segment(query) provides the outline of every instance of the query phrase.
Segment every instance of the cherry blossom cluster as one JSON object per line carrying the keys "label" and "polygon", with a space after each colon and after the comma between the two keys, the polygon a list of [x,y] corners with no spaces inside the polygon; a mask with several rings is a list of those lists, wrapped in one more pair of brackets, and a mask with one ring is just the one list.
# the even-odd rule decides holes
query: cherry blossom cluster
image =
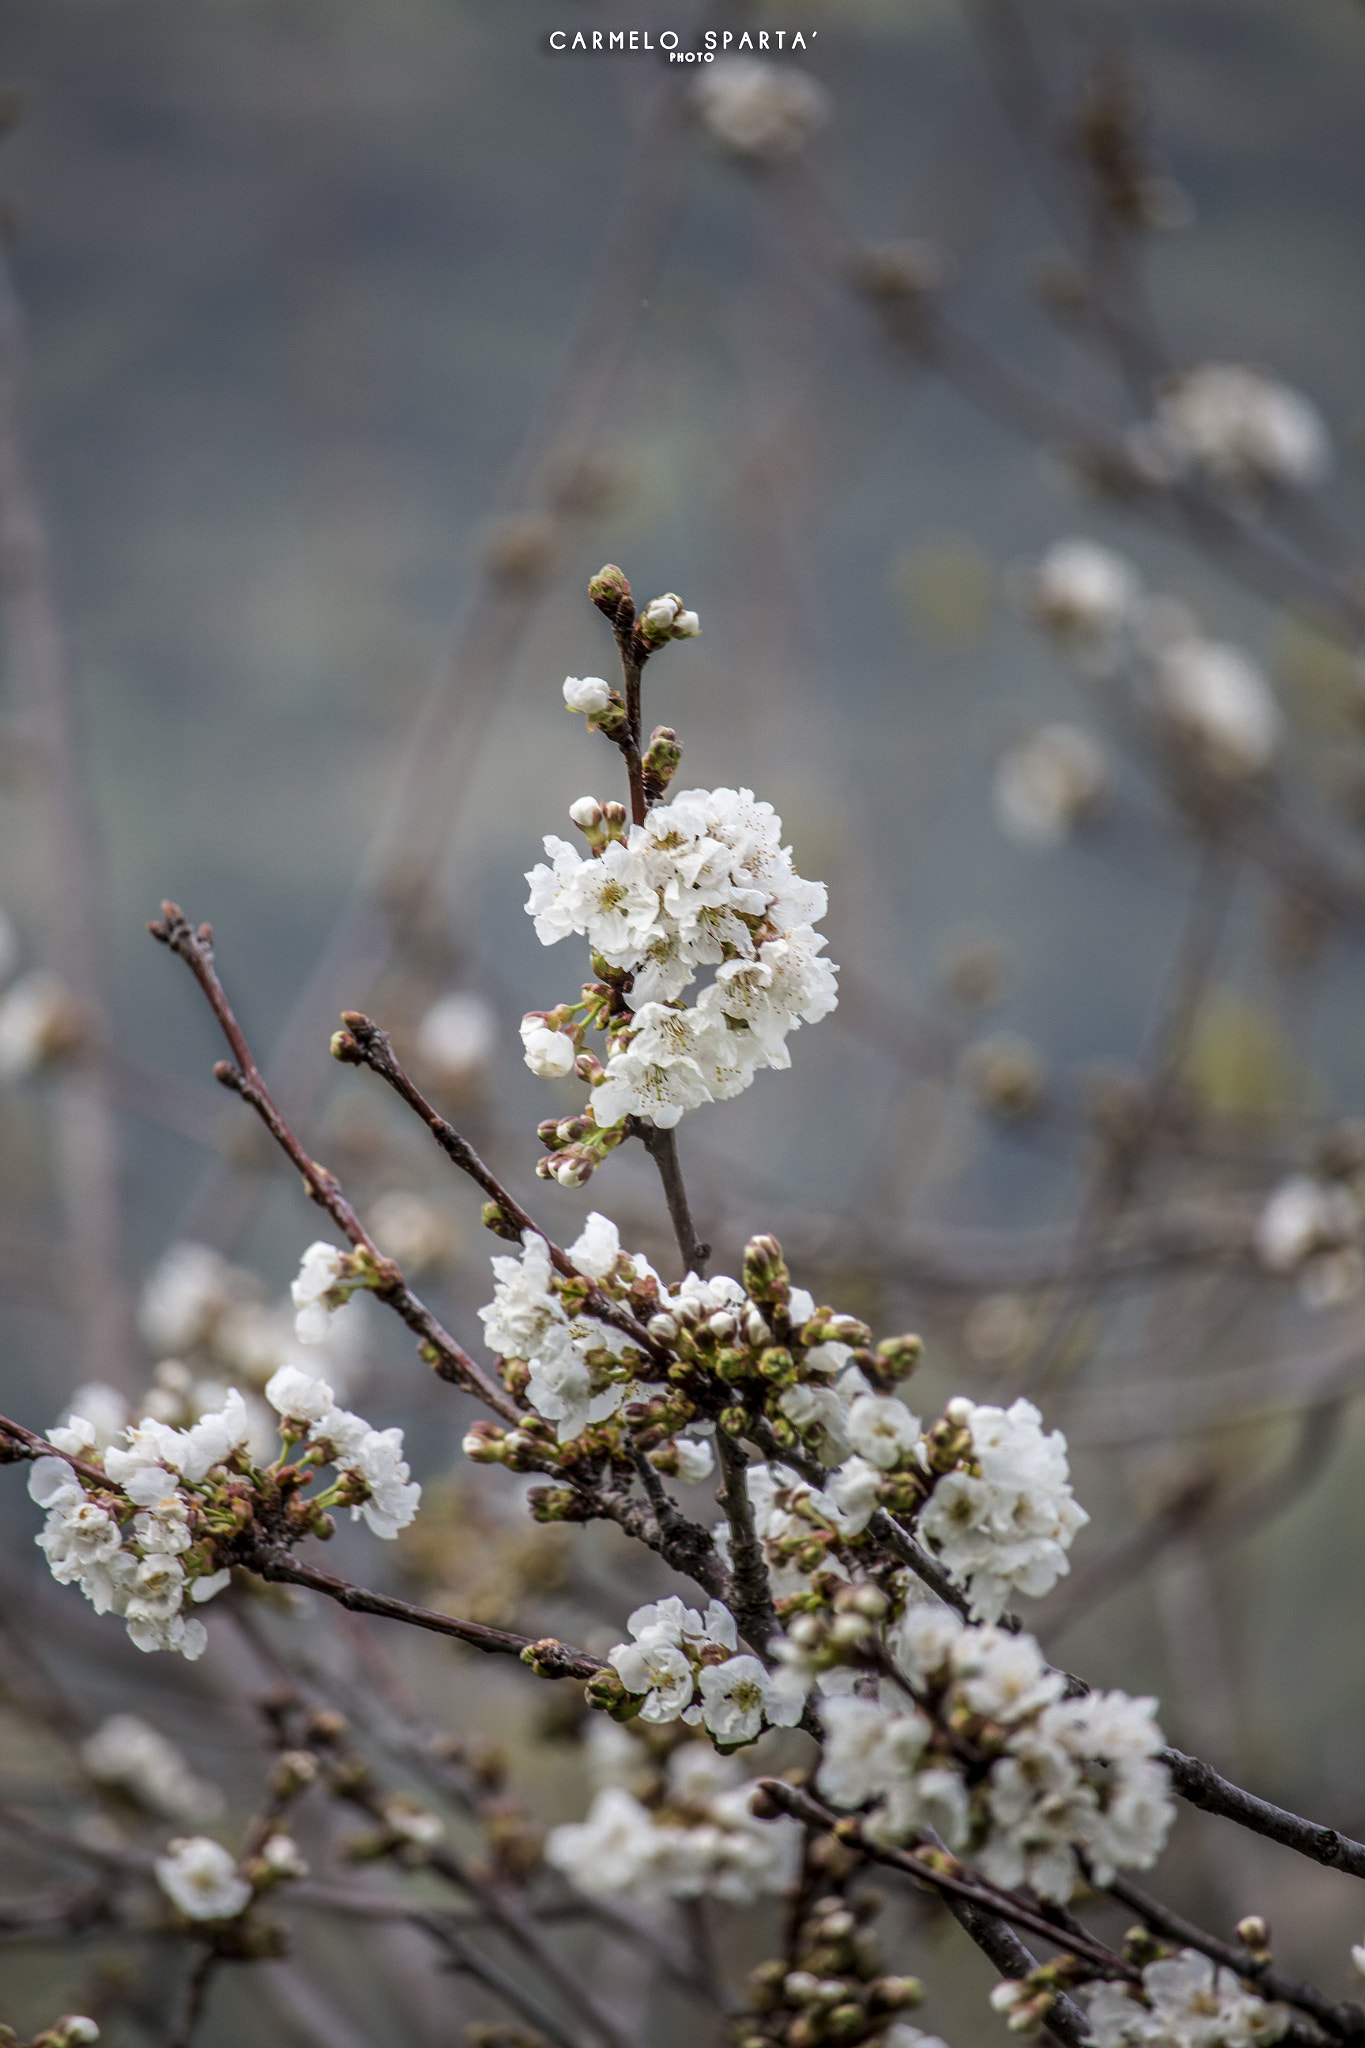
{"label": "cherry blossom cluster", "polygon": [[1137,440],[1139,454],[1168,474],[1194,470],[1215,485],[1244,494],[1277,486],[1307,487],[1322,481],[1330,465],[1331,451],[1327,429],[1316,407],[1300,393],[1261,372],[1237,363],[1209,362],[1173,380],[1158,400],[1153,426]]}
{"label": "cherry blossom cluster", "polygon": [[971,1625],[940,1603],[909,1605],[888,1643],[898,1683],[885,1678],[879,1699],[834,1692],[819,1703],[826,1739],[816,1784],[834,1806],[864,1812],[863,1831],[880,1846],[899,1845],[930,1829],[1003,1888],[1028,1884],[1043,1897],[1064,1904],[1082,1882],[1108,1883],[1119,1868],[1149,1868],[1163,1848],[1174,1815],[1153,1700],[1115,1692],[1066,1697],[1066,1678],[1048,1666],[1033,1638],[988,1625]]}
{"label": "cherry blossom cluster", "polygon": [[[527,909],[544,945],[575,934],[587,937],[598,981],[584,987],[579,1000],[522,1019],[526,1063],[544,1077],[577,1074],[592,1085],[583,1114],[541,1129],[552,1149],[543,1171],[567,1184],[582,1184],[628,1115],[671,1129],[690,1108],[739,1095],[761,1069],[789,1067],[788,1037],[804,1022],[816,1022],[837,1006],[836,970],[822,956],[825,939],[813,928],[826,911],[826,891],[796,874],[777,813],[746,789],[689,790],[648,810],[643,824],[627,824],[623,807],[584,797],[569,812],[588,842],[587,855],[552,834],[544,842],[550,862],[530,870]],[[690,1007],[680,998],[706,967],[716,971]],[[605,1062],[584,1047],[589,1031],[605,1033]]]}
{"label": "cherry blossom cluster", "polygon": [[722,1753],[755,1741],[765,1726],[794,1727],[804,1712],[806,1687],[798,1671],[781,1665],[771,1673],[756,1656],[739,1651],[735,1620],[723,1602],[711,1600],[704,1616],[674,1597],[636,1609],[627,1624],[632,1641],[614,1646],[609,1656],[610,1671],[589,1682],[589,1703],[608,1709],[617,1720],[638,1717],[649,1723],[681,1722],[703,1727]]}
{"label": "cherry blossom cluster", "polygon": [[225,1923],[239,1919],[260,1894],[288,1880],[308,1876],[308,1867],[291,1836],[277,1829],[269,1833],[255,1854],[240,1864],[222,1844],[208,1836],[179,1837],[170,1842],[166,1853],[157,1859],[154,1868],[157,1883],[181,1917],[197,1923]]}
{"label": "cherry blossom cluster", "polygon": [[[1087,2009],[1095,2048],[1266,2048],[1288,2031],[1292,2016],[1287,2007],[1261,1999],[1231,1971],[1189,1948],[1161,1956],[1143,1967],[1141,1987],[1106,1981],[1081,1987],[1078,1994]],[[992,1997],[998,2011],[1017,2011],[1019,1986],[1006,1982]]]}
{"label": "cherry blossom cluster", "polygon": [[645,1903],[706,1897],[742,1907],[781,1893],[795,1878],[800,1852],[800,1829],[789,1819],[774,1824],[756,1819],[750,1808],[752,1782],[740,1782],[738,1768],[703,1742],[689,1741],[672,1750],[659,1768],[651,1768],[648,1753],[624,1731],[609,1723],[596,1723],[588,1756],[599,1785],[585,1821],[553,1828],[546,1841],[545,1859],[586,1896],[631,1896]]}
{"label": "cherry blossom cluster", "polygon": [[[348,1506],[380,1536],[393,1537],[412,1520],[421,1493],[402,1458],[402,1431],[376,1431],[364,1419],[337,1407],[331,1386],[293,1366],[284,1366],[269,1381],[265,1396],[281,1417],[282,1449],[272,1465],[260,1470],[250,1456],[251,1423],[241,1392],[230,1389],[221,1408],[183,1430],[150,1416],[127,1426],[107,1445],[90,1419],[76,1412],[50,1433],[59,1456],[42,1456],[33,1463],[28,1490],[48,1515],[37,1541],[59,1583],[76,1583],[98,1611],[120,1615],[134,1644],[143,1651],[173,1650],[194,1661],[207,1645],[204,1624],[188,1611],[214,1598],[229,1584],[231,1568],[263,1540],[289,1545],[308,1534],[331,1535],[330,1508]],[[335,1468],[333,1485],[313,1495],[306,1490],[323,1465]]]}

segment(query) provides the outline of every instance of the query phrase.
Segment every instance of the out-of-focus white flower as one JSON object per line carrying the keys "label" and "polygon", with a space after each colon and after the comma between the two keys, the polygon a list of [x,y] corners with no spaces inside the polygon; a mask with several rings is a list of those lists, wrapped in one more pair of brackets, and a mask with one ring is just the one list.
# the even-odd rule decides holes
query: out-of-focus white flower
{"label": "out-of-focus white flower", "polygon": [[[120,1391],[102,1382],[92,1382],[77,1388],[71,1399],[64,1428],[79,1431],[82,1444],[103,1451],[120,1435],[128,1420],[128,1405]],[[56,1429],[49,1438],[62,1449],[77,1451],[78,1444],[62,1442]]]}
{"label": "out-of-focus white flower", "polygon": [[1207,769],[1228,781],[1245,780],[1268,769],[1280,746],[1284,722],[1264,673],[1242,652],[1232,646],[1194,638],[1174,642],[1156,661],[1154,676],[1156,706],[1176,733],[1194,749]]}
{"label": "out-of-focus white flower", "polygon": [[1243,365],[1209,362],[1175,381],[1163,395],[1156,408],[1156,429],[1175,460],[1201,466],[1215,480],[1238,488],[1267,483],[1309,485],[1320,481],[1330,465],[1330,445],[1326,427],[1315,407],[1298,392]]}
{"label": "out-of-focus white flower", "polygon": [[523,1018],[520,1028],[526,1065],[540,1078],[562,1078],[573,1072],[577,1051],[573,1039],[566,1034],[549,1029],[540,1015],[530,1013]]}
{"label": "out-of-focus white flower", "polygon": [[381,1251],[394,1260],[408,1274],[419,1273],[441,1263],[451,1249],[452,1234],[444,1214],[435,1204],[412,1190],[392,1189],[378,1196],[369,1212],[372,1234]]}
{"label": "out-of-focus white flower", "polygon": [[1012,749],[1001,760],[996,773],[993,792],[997,821],[1007,837],[1024,844],[1051,845],[1064,841],[1077,826],[1100,809],[1109,788],[1108,766],[1102,749],[1083,730],[1065,723],[1046,726]]}
{"label": "out-of-focus white flower", "polygon": [[234,1860],[223,1846],[206,1836],[173,1839],[166,1855],[156,1860],[155,1872],[158,1883],[175,1906],[189,1919],[204,1921],[223,1921],[237,1918],[252,1900],[251,1886],[238,1874]]}
{"label": "out-of-focus white flower", "polygon": [[1312,1253],[1338,1247],[1357,1236],[1362,1221],[1359,1203],[1347,1187],[1296,1174],[1285,1179],[1272,1191],[1255,1225],[1254,1244],[1259,1261],[1270,1271],[1283,1274],[1297,1270]]}
{"label": "out-of-focus white flower", "polygon": [[830,119],[830,96],[810,75],[796,67],[742,56],[721,58],[709,65],[693,89],[698,117],[710,138],[731,155],[754,162],[776,162],[795,153]]}
{"label": "out-of-focus white flower", "polygon": [[749,1786],[707,1792],[694,1771],[669,1784],[672,1796],[689,1809],[688,1821],[658,1817],[620,1784],[600,1789],[585,1822],[552,1829],[546,1845],[546,1858],[576,1889],[588,1896],[629,1896],[648,1904],[665,1899],[709,1896],[730,1904],[747,1905],[781,1892],[792,1879],[799,1855],[800,1830],[792,1821],[760,1822],[748,1811]]}
{"label": "out-of-focus white flower", "polygon": [[1131,564],[1113,551],[1084,539],[1069,539],[1054,544],[1035,567],[1027,584],[1030,609],[1041,624],[1062,640],[1090,646],[1109,644],[1130,619],[1140,594],[1140,579]]}
{"label": "out-of-focus white flower", "polygon": [[327,1334],[330,1305],[326,1298],[341,1280],[344,1255],[335,1245],[319,1240],[310,1245],[302,1256],[299,1272],[291,1284],[291,1296],[296,1310],[295,1332],[298,1342],[309,1345],[323,1342]]}
{"label": "out-of-focus white flower", "polygon": [[596,714],[605,710],[610,700],[610,689],[605,680],[595,677],[576,678],[567,676],[563,685],[564,701],[568,709],[575,713]]}
{"label": "out-of-focus white flower", "polygon": [[223,1808],[223,1797],[218,1788],[193,1774],[179,1750],[146,1721],[135,1715],[122,1713],[109,1717],[79,1748],[83,1766],[95,1782],[122,1790],[147,1809],[168,1819],[189,1822],[209,1820]]}
{"label": "out-of-focus white flower", "polygon": [[281,1880],[306,1878],[309,1873],[309,1867],[293,1838],[281,1831],[270,1835],[259,1852],[262,1860],[274,1878]]}
{"label": "out-of-focus white flower", "polygon": [[491,1006],[483,996],[473,991],[453,991],[441,997],[426,1011],[416,1030],[416,1047],[425,1066],[450,1086],[465,1084],[478,1075],[494,1052],[497,1034],[496,1020]]}
{"label": "out-of-focus white flower", "polygon": [[37,968],[16,980],[0,1000],[0,1081],[18,1081],[76,1049],[81,1040],[81,1017],[73,995],[55,975]]}
{"label": "out-of-focus white flower", "polygon": [[1259,1999],[1231,1972],[1192,1950],[1186,1949],[1145,1966],[1140,1990],[1107,1981],[1081,1987],[1078,1995],[1088,2014],[1095,2048],[1266,2048],[1286,2032],[1293,2018],[1288,2008]]}
{"label": "out-of-focus white flower", "polygon": [[209,1246],[183,1240],[169,1246],[143,1285],[138,1314],[140,1332],[155,1355],[179,1357],[207,1340],[217,1320],[234,1300],[233,1272],[223,1257]]}

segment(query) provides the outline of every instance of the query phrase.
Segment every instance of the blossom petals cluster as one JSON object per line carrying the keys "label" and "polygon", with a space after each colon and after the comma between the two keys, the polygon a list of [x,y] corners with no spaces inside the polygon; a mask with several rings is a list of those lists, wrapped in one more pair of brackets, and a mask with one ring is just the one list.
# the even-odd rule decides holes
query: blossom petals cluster
{"label": "blossom petals cluster", "polygon": [[963,1622],[950,1608],[927,1603],[909,1607],[894,1638],[894,1655],[917,1705],[896,1694],[885,1701],[837,1695],[820,1701],[827,1739],[817,1782],[822,1794],[840,1807],[867,1810],[863,1824],[870,1840],[893,1847],[930,1828],[954,1850],[965,1853],[992,1883],[1008,1888],[1029,1884],[1043,1897],[1065,1904],[1084,1877],[1080,1856],[1101,1885],[1122,1868],[1148,1868],[1162,1848],[1174,1815],[1152,1700],[1114,1692],[1066,1699],[1064,1677],[1048,1667],[1033,1637]]}
{"label": "blossom petals cluster", "polygon": [[[197,1660],[208,1642],[203,1622],[186,1610],[207,1603],[228,1586],[240,1539],[263,1508],[273,1517],[271,1536],[291,1542],[308,1533],[330,1534],[325,1508],[348,1504],[379,1536],[394,1537],[414,1516],[421,1493],[403,1459],[401,1430],[376,1431],[362,1418],[337,1407],[331,1387],[294,1365],[278,1369],[266,1388],[266,1397],[283,1418],[287,1445],[306,1445],[288,1495],[250,1461],[253,1422],[239,1389],[229,1389],[223,1407],[182,1430],[148,1415],[120,1430],[119,1439],[103,1445],[94,1422],[76,1413],[50,1433],[56,1452],[33,1461],[29,1494],[47,1513],[37,1540],[58,1583],[75,1583],[99,1613],[112,1612],[124,1619],[130,1639],[143,1651],[169,1650]],[[336,1466],[337,1481],[323,1494],[304,1496],[305,1477],[324,1464]]]}
{"label": "blossom petals cluster", "polygon": [[764,1726],[795,1726],[804,1711],[805,1689],[782,1667],[770,1673],[756,1656],[739,1651],[735,1620],[723,1602],[712,1600],[703,1616],[675,1597],[637,1609],[627,1621],[632,1641],[615,1646],[608,1660],[629,1700],[630,1710],[648,1723],[678,1721],[703,1726],[722,1752],[756,1740]]}
{"label": "blossom petals cluster", "polygon": [[1287,2033],[1293,2017],[1287,2007],[1260,1999],[1231,1971],[1189,1948],[1147,1964],[1142,1973],[1141,1989],[1107,1981],[1081,1987],[1078,1994],[1087,2011],[1095,2048],[1266,2048]]}
{"label": "blossom petals cluster", "polygon": [[[668,1129],[689,1109],[741,1093],[761,1068],[789,1066],[786,1040],[802,1023],[819,1021],[837,1002],[836,969],[822,957],[824,939],[814,928],[827,909],[824,888],[797,875],[775,811],[747,789],[688,790],[650,808],[643,823],[626,826],[588,798],[570,810],[590,839],[587,856],[553,834],[544,841],[548,862],[529,871],[527,910],[546,946],[574,934],[586,937],[600,966],[617,980],[621,1004],[588,1020],[608,1028],[607,1058],[590,1071],[592,1119],[600,1130],[615,1127],[632,1114]],[[528,1014],[521,1025],[527,1063],[544,1076],[569,1072],[585,1026],[548,1011]],[[716,970],[691,1008],[680,1001],[701,970]]]}

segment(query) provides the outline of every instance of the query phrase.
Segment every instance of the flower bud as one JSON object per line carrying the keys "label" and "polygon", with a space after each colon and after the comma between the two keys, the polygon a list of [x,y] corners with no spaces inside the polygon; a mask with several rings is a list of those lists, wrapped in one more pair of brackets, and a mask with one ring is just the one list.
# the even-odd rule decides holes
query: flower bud
{"label": "flower bud", "polygon": [[679,1326],[672,1316],[661,1311],[651,1317],[646,1326],[649,1335],[657,1341],[664,1343],[673,1343],[679,1334]]}
{"label": "flower bud", "polygon": [[1251,1914],[1239,1920],[1235,1929],[1238,1940],[1249,1950],[1258,1955],[1268,1954],[1270,1949],[1270,1931],[1266,1921],[1260,1914]]}
{"label": "flower bud", "polygon": [[570,712],[577,713],[597,714],[605,710],[610,702],[611,692],[609,686],[604,679],[593,677],[578,678],[566,677],[563,686],[564,703]]}
{"label": "flower bud", "polygon": [[682,757],[683,749],[675,731],[671,728],[661,726],[654,729],[649,746],[643,757],[642,768],[645,795],[653,802],[663,795],[676,773]]}
{"label": "flower bud", "polygon": [[876,1347],[877,1356],[896,1379],[908,1377],[916,1368],[922,1356],[923,1342],[919,1335],[907,1334],[882,1340]]}
{"label": "flower bud", "polygon": [[617,801],[608,801],[602,808],[602,820],[606,839],[625,839],[628,822],[628,814],[624,805]]}
{"label": "flower bud", "polygon": [[506,1457],[506,1432],[500,1425],[481,1417],[472,1424],[462,1440],[462,1449],[465,1456],[474,1462],[487,1463],[504,1462]]}
{"label": "flower bud", "polygon": [[662,646],[670,640],[697,636],[701,629],[696,612],[686,611],[676,593],[666,593],[652,601],[641,611],[636,623],[637,635],[651,650]]}
{"label": "flower bud", "polygon": [[780,1245],[772,1235],[762,1235],[751,1239],[745,1249],[742,1272],[746,1292],[759,1302],[785,1301],[789,1276]]}
{"label": "flower bud", "polygon": [[607,564],[589,581],[588,592],[591,602],[613,621],[622,604],[630,605],[632,598],[631,587],[622,570],[614,564]]}
{"label": "flower bud", "polygon": [[272,1778],[272,1788],[277,1798],[293,1798],[315,1781],[317,1774],[317,1759],[310,1750],[287,1749],[277,1757]]}
{"label": "flower bud", "polygon": [[915,1976],[885,1976],[875,1980],[867,1987],[868,2012],[892,2011],[919,2004],[923,1998],[923,1985]]}

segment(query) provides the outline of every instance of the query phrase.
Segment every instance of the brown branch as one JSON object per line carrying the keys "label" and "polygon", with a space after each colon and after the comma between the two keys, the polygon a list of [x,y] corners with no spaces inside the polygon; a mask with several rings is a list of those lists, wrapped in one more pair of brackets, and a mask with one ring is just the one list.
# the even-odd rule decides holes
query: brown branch
{"label": "brown branch", "polygon": [[758,1537],[745,1477],[749,1459],[741,1446],[718,1426],[714,1437],[722,1481],[719,1499],[730,1525],[734,1612],[738,1629],[765,1665],[772,1664],[772,1641],[782,1633],[772,1598],[769,1575],[761,1541]]}
{"label": "brown branch", "polygon": [[[325,1595],[352,1612],[373,1614],[451,1637],[483,1652],[509,1654],[531,1663],[542,1676],[588,1679],[604,1668],[600,1660],[551,1639],[538,1640],[476,1622],[458,1619],[353,1585],[282,1553],[263,1551],[248,1554],[246,1567],[268,1581],[303,1586]],[[536,1653],[532,1659],[524,1656],[528,1650]]]}
{"label": "brown branch", "polygon": [[658,1169],[684,1268],[704,1277],[711,1246],[700,1241],[695,1230],[678,1157],[675,1131],[636,1120],[637,1133]]}
{"label": "brown branch", "polygon": [[310,1159],[273,1101],[216,972],[210,925],[193,930],[179,907],[169,901],[162,904],[162,920],[148,923],[148,932],[185,962],[201,989],[233,1053],[235,1064],[221,1061],[215,1069],[215,1078],[242,1097],[301,1175],[308,1197],[324,1209],[351,1244],[369,1255],[385,1277],[372,1291],[397,1313],[418,1338],[436,1373],[471,1394],[515,1426],[523,1418],[514,1400],[498,1386],[442,1326],[409,1287],[395,1264],[381,1255],[331,1172]]}
{"label": "brown branch", "polygon": [[202,1949],[196,1960],[183,1991],[177,2012],[167,2037],[167,2048],[189,2048],[205,2007],[210,1980],[223,1958],[211,1945]]}
{"label": "brown branch", "polygon": [[[1020,1943],[1001,1944],[1002,1922],[1021,1927],[1079,1960],[1101,1977],[1138,1982],[1139,1973],[1120,1957],[1087,1935],[1053,1925],[1039,1909],[978,1879],[975,1874],[961,1875],[966,1867],[940,1850],[925,1855],[876,1845],[867,1838],[855,1817],[837,1815],[805,1791],[776,1778],[759,1779],[755,1791],[770,1813],[783,1812],[823,1832],[836,1834],[839,1841],[867,1859],[920,1881],[940,1893],[965,1928],[1008,1975],[1025,1976],[1036,1964]],[[1075,2048],[1090,2035],[1088,2020],[1070,2000],[1060,1997],[1044,2023],[1067,2048]],[[987,1948],[981,1935],[991,1931],[993,1947]]]}
{"label": "brown branch", "polygon": [[[388,1033],[359,1011],[342,1012],[345,1031],[334,1043],[334,1055],[346,1063],[366,1066],[388,1084],[411,1107],[452,1162],[475,1182],[523,1232],[529,1231],[544,1238],[557,1271],[569,1279],[583,1279],[567,1253],[550,1240],[544,1230],[493,1173],[470,1144],[421,1093],[396,1056]],[[671,1362],[671,1354],[655,1343],[638,1319],[594,1285],[585,1305],[599,1319],[621,1330],[651,1358],[660,1363]]]}

